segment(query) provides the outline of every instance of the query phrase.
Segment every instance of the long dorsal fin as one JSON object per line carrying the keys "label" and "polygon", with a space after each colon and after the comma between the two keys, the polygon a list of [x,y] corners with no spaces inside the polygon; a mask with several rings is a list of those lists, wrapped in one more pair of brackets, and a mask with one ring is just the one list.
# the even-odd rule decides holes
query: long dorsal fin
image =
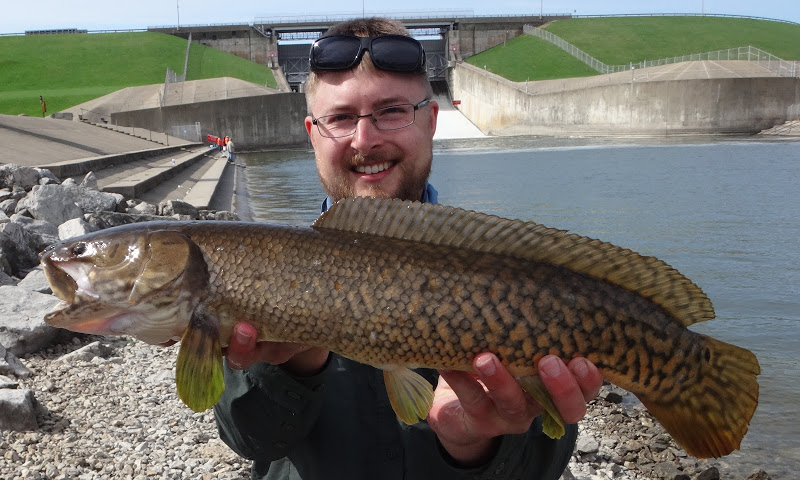
{"label": "long dorsal fin", "polygon": [[317,219],[312,226],[316,228],[349,231],[512,256],[564,266],[572,270],[607,281],[643,296],[660,306],[686,326],[714,318],[714,311],[710,301],[699,287],[666,263],[654,257],[648,257],[606,242],[577,235],[531,222],[512,220],[453,207],[415,202],[357,197],[339,201]]}

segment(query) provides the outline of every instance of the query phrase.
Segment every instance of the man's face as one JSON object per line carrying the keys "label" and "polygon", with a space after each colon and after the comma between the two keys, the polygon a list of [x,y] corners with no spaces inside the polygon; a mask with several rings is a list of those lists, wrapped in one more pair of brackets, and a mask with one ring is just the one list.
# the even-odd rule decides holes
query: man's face
{"label": "man's face", "polygon": [[[321,136],[317,127],[313,125],[311,116],[306,117],[305,125],[315,152],[318,173],[325,190],[334,201],[354,196],[392,198],[420,201],[430,172],[432,159],[432,144],[439,104],[431,103],[417,110],[414,124],[397,130],[386,131],[378,130],[369,117],[360,118],[353,135],[339,138],[328,138]],[[341,72],[330,72],[320,76],[311,103],[311,111],[315,117],[343,113],[368,114],[379,108],[400,104],[417,104],[427,97],[421,80],[410,75],[392,74],[371,69],[365,70],[355,69]]]}

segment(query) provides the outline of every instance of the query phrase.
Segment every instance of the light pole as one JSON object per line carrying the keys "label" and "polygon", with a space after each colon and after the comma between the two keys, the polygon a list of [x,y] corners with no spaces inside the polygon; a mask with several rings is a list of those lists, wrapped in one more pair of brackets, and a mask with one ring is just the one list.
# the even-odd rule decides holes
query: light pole
{"label": "light pole", "polygon": [[178,29],[180,28],[180,19],[179,4],[179,0],[176,0],[177,17],[177,21]]}

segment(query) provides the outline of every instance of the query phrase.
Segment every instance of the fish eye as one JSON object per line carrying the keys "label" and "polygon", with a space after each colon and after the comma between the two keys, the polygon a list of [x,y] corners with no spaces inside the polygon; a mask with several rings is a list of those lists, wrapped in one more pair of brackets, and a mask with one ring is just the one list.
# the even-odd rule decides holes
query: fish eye
{"label": "fish eye", "polygon": [[72,254],[78,256],[82,255],[86,252],[87,248],[86,244],[83,242],[79,242],[72,247]]}

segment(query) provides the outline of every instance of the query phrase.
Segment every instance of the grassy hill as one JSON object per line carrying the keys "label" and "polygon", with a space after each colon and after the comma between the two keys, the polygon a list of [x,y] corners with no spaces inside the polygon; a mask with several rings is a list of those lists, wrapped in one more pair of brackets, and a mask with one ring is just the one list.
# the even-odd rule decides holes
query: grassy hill
{"label": "grassy hill", "polygon": [[[629,17],[583,18],[556,21],[545,26],[547,30],[571,43],[606,64],[615,65],[718,50],[742,46],[752,45],[787,60],[800,60],[800,25],[770,21],[738,18],[712,17],[657,16],[653,17]],[[595,75],[596,73],[566,53],[546,42],[524,35],[468,59],[469,63],[482,67],[515,81],[537,80]]]}
{"label": "grassy hill", "polygon": [[[183,71],[187,40],[159,33],[141,32],[137,33],[81,34],[0,37],[0,113],[14,115],[18,114],[41,115],[39,100],[41,94],[47,102],[48,114],[59,111],[126,87],[162,83],[168,67],[179,73]],[[187,80],[229,76],[272,87],[276,85],[272,72],[266,67],[193,42],[190,52]]]}

